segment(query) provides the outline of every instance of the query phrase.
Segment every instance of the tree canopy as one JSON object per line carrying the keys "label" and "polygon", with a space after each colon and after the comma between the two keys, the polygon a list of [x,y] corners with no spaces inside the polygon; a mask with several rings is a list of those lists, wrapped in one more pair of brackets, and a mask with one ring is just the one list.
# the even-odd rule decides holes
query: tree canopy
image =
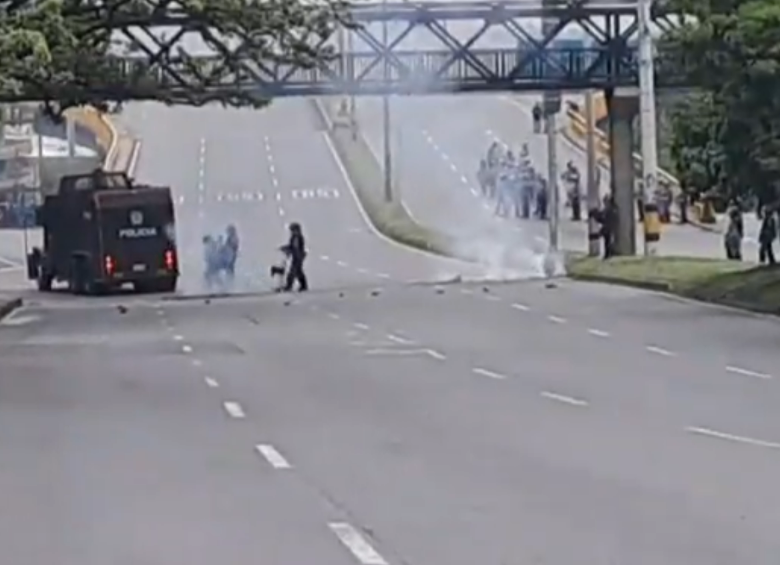
{"label": "tree canopy", "polygon": [[[295,64],[306,68],[321,64],[334,54],[324,43],[338,24],[347,22],[346,5],[340,0],[330,0],[313,3],[306,0],[111,0],[15,0],[0,2],[0,101],[41,100],[52,115],[59,115],[68,107],[90,104],[102,109],[137,98],[155,99],[172,104],[202,104],[215,101],[228,105],[261,106],[269,102],[239,88],[217,90],[212,87],[226,77],[234,77],[245,72],[247,59],[263,65]],[[191,56],[187,46],[197,42],[210,56],[209,60]],[[163,74],[169,78],[164,87],[159,82]],[[133,66],[123,62],[128,57],[135,59]]]}
{"label": "tree canopy", "polygon": [[681,180],[693,190],[700,192],[713,188],[725,195],[755,194],[762,202],[776,201],[780,193],[780,87],[780,5],[774,0],[673,0],[673,8],[693,17],[685,24],[669,33],[664,40],[685,57],[684,71],[689,82],[699,90],[675,111],[673,118],[673,155]]}

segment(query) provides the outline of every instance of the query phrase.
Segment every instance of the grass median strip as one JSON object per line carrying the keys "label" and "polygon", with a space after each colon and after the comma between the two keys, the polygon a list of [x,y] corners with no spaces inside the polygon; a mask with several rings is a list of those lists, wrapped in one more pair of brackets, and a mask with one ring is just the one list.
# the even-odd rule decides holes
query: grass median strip
{"label": "grass median strip", "polygon": [[[447,235],[416,223],[409,215],[399,201],[388,202],[384,199],[382,170],[360,134],[354,139],[349,128],[344,125],[338,125],[329,132],[334,148],[346,170],[355,189],[356,194],[371,223],[384,235],[405,245],[445,256],[454,256],[454,244],[452,239]],[[323,111],[328,112],[329,101],[321,101]]]}
{"label": "grass median strip", "polygon": [[568,263],[569,276],[575,279],[611,283],[663,291],[706,302],[722,304],[764,313],[780,314],[780,267],[757,267],[753,265],[725,260],[678,257],[618,257],[606,261],[598,258],[576,258]]}

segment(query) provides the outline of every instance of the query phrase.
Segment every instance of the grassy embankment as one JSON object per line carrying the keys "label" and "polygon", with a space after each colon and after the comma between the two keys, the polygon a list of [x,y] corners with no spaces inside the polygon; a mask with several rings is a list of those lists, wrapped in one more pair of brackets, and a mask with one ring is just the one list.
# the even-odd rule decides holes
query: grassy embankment
{"label": "grassy embankment", "polygon": [[576,279],[619,284],[662,291],[706,302],[723,304],[753,311],[780,315],[780,267],[759,267],[749,264],[713,259],[699,259],[679,257],[657,257],[653,258],[633,257],[622,257],[605,261],[600,259],[582,258],[571,261],[569,265],[569,275]]}

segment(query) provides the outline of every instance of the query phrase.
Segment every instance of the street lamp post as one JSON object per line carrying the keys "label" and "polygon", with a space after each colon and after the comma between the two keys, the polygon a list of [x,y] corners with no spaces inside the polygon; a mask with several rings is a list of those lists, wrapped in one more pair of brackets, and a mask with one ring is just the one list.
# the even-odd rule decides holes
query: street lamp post
{"label": "street lamp post", "polygon": [[638,0],[639,66],[641,140],[643,187],[643,200],[645,207],[643,227],[644,227],[644,255],[656,255],[659,236],[658,205],[656,197],[658,164],[657,162],[656,113],[654,80],[653,39],[650,31],[652,0]]}
{"label": "street lamp post", "polygon": [[[391,148],[390,111],[390,102],[389,95],[385,93],[382,98],[383,131],[384,191],[384,197],[387,202],[393,201],[392,154]],[[389,82],[390,76],[389,56],[387,52],[389,43],[388,36],[388,26],[386,16],[382,23],[382,36],[383,54],[384,58],[383,63],[383,77],[386,86]],[[382,6],[385,13],[387,9],[387,0],[383,0]]]}

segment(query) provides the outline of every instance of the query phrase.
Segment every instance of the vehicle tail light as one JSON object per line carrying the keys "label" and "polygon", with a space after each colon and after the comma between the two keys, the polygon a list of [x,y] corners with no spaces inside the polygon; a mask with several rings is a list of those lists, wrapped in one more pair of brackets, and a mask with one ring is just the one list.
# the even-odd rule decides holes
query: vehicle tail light
{"label": "vehicle tail light", "polygon": [[104,261],[105,268],[106,274],[110,275],[113,274],[115,267],[114,261],[112,257],[110,255],[106,255]]}
{"label": "vehicle tail light", "polygon": [[175,268],[175,254],[173,250],[169,250],[165,252],[165,265],[168,270],[173,271]]}

